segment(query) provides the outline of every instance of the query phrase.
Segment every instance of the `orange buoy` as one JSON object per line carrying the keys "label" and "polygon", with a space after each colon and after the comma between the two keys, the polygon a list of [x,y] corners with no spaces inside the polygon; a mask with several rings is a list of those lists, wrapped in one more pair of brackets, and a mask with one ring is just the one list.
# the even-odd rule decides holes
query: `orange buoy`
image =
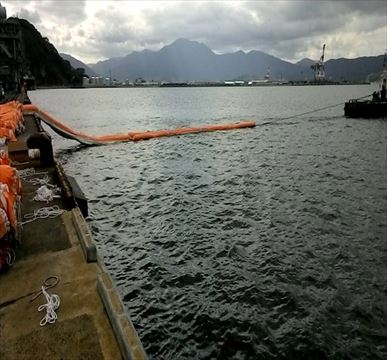
{"label": "orange buoy", "polygon": [[4,150],[0,150],[0,165],[10,165],[11,162],[10,161],[8,154]]}
{"label": "orange buoy", "polygon": [[10,223],[11,228],[13,228],[16,232],[17,228],[18,199],[17,196],[10,191],[7,185],[0,183],[0,206],[6,213]]}
{"label": "orange buoy", "polygon": [[109,143],[131,141],[137,141],[163,137],[214,131],[230,130],[255,127],[256,123],[252,121],[244,121],[236,123],[212,125],[205,125],[198,127],[191,127],[168,130],[149,131],[137,132],[131,132],[120,134],[113,134],[97,136],[91,136],[75,130],[64,124],[56,119],[48,113],[39,109],[36,105],[29,104],[27,105],[23,105],[23,111],[35,113],[38,117],[48,125],[55,131],[62,136],[79,141],[81,143],[88,145],[100,145]]}
{"label": "orange buoy", "polygon": [[23,108],[22,104],[16,101],[12,101],[4,104],[0,104],[0,137],[5,139],[9,141],[15,141],[17,136],[24,128],[22,112]]}
{"label": "orange buoy", "polygon": [[10,191],[15,195],[21,195],[22,189],[21,182],[18,173],[16,169],[8,165],[0,165],[0,183],[6,184],[8,187],[9,191]]}

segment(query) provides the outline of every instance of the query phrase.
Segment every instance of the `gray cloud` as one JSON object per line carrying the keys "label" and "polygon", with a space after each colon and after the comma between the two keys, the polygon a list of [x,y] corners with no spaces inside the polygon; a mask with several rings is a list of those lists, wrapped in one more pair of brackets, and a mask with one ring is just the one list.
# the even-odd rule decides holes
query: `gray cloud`
{"label": "gray cloud", "polygon": [[40,24],[41,22],[41,18],[37,11],[29,11],[28,9],[22,8],[18,14],[16,15],[19,17],[27,20],[36,25]]}
{"label": "gray cloud", "polygon": [[2,1],[3,6],[6,6],[8,15],[17,15],[33,22],[39,19],[43,19],[43,24],[46,19],[54,19],[59,24],[64,24],[68,26],[73,26],[85,20],[87,16],[85,9],[86,7],[86,0],[33,0],[35,1],[28,0],[24,1],[16,0],[10,1]]}
{"label": "gray cloud", "polygon": [[[223,52],[232,49],[258,49],[290,59],[295,58],[300,51],[301,47],[312,43],[306,39],[315,41],[315,48],[319,49],[324,38],[334,35],[338,36],[341,31],[368,32],[381,27],[385,24],[385,3],[381,1],[368,1],[370,7],[367,7],[368,19],[360,14],[365,5],[358,1],[302,1],[264,2],[260,1],[243,3],[236,7],[232,4],[215,2],[207,3],[179,3],[173,6],[149,11],[143,16],[150,29],[147,38],[147,42],[169,42],[180,37],[186,37],[204,42],[219,52]],[[354,19],[360,19],[357,23]]]}
{"label": "gray cloud", "polygon": [[[15,10],[15,4],[22,8],[26,17],[32,21],[38,21],[41,32],[49,31],[48,36],[60,50],[69,52],[84,59],[100,59],[115,56],[122,56],[136,50],[147,48],[155,50],[181,37],[203,42],[219,53],[242,49],[246,51],[256,49],[290,60],[306,56],[317,58],[321,51],[321,43],[327,43],[327,55],[340,57],[381,54],[385,48],[386,8],[386,1],[373,0],[365,1],[316,1],[253,1],[249,2],[207,1],[203,2],[189,1],[150,3],[142,2],[150,6],[141,11],[132,11],[129,6],[134,2],[118,1],[104,2],[102,8],[91,16],[89,10],[96,4],[101,5],[102,2],[68,1],[26,1],[24,7],[19,0],[11,3]],[[49,27],[46,19],[52,21]]]}
{"label": "gray cloud", "polygon": [[106,11],[100,11],[96,13],[96,29],[94,39],[99,40],[105,43],[117,43],[121,44],[130,41],[135,36],[136,30],[132,25],[134,19],[131,14],[126,14],[121,12],[117,9],[109,9]]}
{"label": "gray cloud", "polygon": [[[34,0],[13,0],[11,1],[1,1],[2,5],[8,8],[9,8],[10,5],[12,5],[18,8],[20,8],[24,6],[28,6],[34,3]],[[8,13],[8,16],[13,15],[15,15],[15,13]]]}
{"label": "gray cloud", "polygon": [[85,10],[86,0],[68,0],[64,1],[46,0],[38,3],[39,7],[39,12],[41,12],[54,17],[61,22],[65,22],[69,25],[74,25],[79,23],[86,19],[87,14]]}
{"label": "gray cloud", "polygon": [[386,12],[386,2],[383,0],[371,0],[365,1],[353,0],[350,0],[346,1],[342,1],[343,8],[344,7],[345,7],[350,11],[355,11],[363,15],[366,14],[385,14]]}

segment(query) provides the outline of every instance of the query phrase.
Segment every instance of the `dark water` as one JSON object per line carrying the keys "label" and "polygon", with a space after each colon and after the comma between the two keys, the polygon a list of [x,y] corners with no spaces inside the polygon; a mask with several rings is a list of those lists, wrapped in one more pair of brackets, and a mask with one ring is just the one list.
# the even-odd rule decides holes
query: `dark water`
{"label": "dark water", "polygon": [[91,148],[78,147],[75,142],[54,137],[57,154],[68,173],[75,176],[90,201],[90,226],[107,265],[116,281],[130,315],[151,359],[387,359],[387,121],[344,119],[342,106],[286,120],[282,118],[371,93],[375,88],[368,86],[325,86],[325,87],[141,89],[54,90],[31,92],[31,97],[36,103],[78,129],[91,133],[100,134],[137,129],[158,129],[252,119],[260,125],[254,129],[202,134]]}

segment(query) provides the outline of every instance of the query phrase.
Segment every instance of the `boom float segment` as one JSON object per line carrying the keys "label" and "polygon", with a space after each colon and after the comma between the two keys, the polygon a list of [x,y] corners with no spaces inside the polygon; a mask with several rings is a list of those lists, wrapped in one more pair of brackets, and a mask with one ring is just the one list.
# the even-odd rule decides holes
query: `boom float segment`
{"label": "boom float segment", "polygon": [[140,132],[131,132],[119,134],[113,134],[98,136],[91,136],[75,130],[69,127],[56,119],[48,113],[38,108],[36,105],[30,104],[26,105],[23,105],[23,113],[33,113],[48,125],[56,132],[60,135],[67,138],[75,140],[86,145],[102,145],[111,143],[133,141],[137,141],[163,137],[205,132],[229,130],[255,127],[256,123],[252,121],[244,121],[236,123],[213,125],[206,125],[199,127],[194,127],[180,128],[169,130],[148,131]]}

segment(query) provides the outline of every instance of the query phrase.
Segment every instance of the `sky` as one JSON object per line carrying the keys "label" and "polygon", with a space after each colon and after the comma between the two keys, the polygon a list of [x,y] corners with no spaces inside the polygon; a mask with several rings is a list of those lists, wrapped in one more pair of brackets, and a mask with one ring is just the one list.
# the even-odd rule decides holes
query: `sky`
{"label": "sky", "polygon": [[279,1],[149,1],[57,0],[24,0],[0,1],[7,9],[7,16],[16,16],[29,20],[44,37],[48,37],[59,52],[67,53],[87,63],[92,63],[112,57],[124,56],[132,52],[146,49],[157,50],[179,38],[195,40],[205,44],[218,54],[239,51],[260,50],[288,61],[295,62],[304,58],[318,59],[321,55],[322,44],[326,44],[326,59],[345,57],[351,58],[384,54],[387,47],[387,0],[317,0],[299,1],[295,0]]}

